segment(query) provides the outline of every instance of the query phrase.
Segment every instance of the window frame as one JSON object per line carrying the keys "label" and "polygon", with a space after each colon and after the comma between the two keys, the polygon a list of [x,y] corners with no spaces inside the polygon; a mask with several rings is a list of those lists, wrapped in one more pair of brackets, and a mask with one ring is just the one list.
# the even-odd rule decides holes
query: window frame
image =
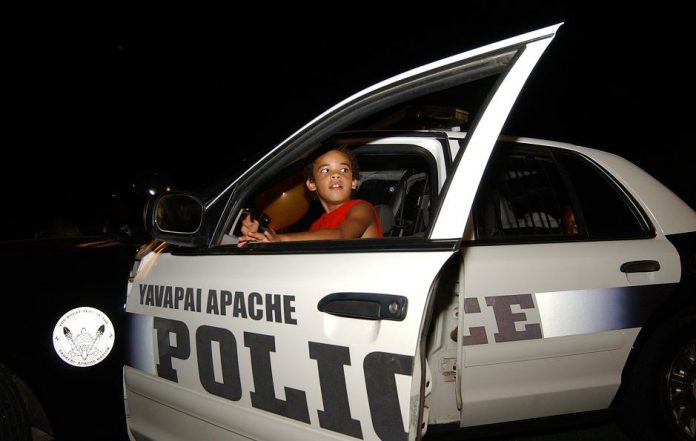
{"label": "window frame", "polygon": [[[647,215],[642,207],[628,190],[610,173],[603,167],[591,158],[583,153],[571,150],[547,147],[551,152],[562,171],[562,176],[568,180],[567,185],[569,186],[574,210],[576,209],[576,205],[581,208],[582,223],[586,226],[583,211],[580,205],[575,187],[563,163],[563,156],[573,157],[583,162],[591,169],[599,174],[600,178],[604,180],[617,194],[617,195],[628,208],[638,224],[640,231],[633,233],[628,233],[617,235],[590,235],[586,232],[588,239],[592,241],[602,240],[616,240],[653,238],[656,234],[654,225],[650,221]],[[556,154],[561,157],[560,161],[556,158]]]}
{"label": "window frame", "polygon": [[[479,237],[478,212],[478,192],[472,212],[473,239],[463,239],[463,244],[470,246],[503,245],[529,244],[536,243],[557,243],[624,240],[647,239],[655,237],[655,229],[641,206],[625,187],[600,165],[585,154],[573,150],[556,148],[550,146],[526,143],[518,143],[502,140],[498,140],[493,155],[502,148],[509,150],[504,153],[508,158],[516,153],[523,153],[527,151],[532,154],[547,157],[556,169],[575,215],[578,228],[578,234],[571,235],[563,233],[545,234],[505,235],[486,237]],[[639,232],[614,235],[592,235],[588,234],[584,213],[585,207],[581,206],[575,184],[571,178],[563,163],[563,155],[580,160],[598,174],[597,178],[603,180],[614,190],[633,216],[640,228]],[[490,169],[488,164],[484,174]]]}
{"label": "window frame", "polygon": [[[236,244],[225,244],[220,240],[204,249],[192,250],[179,250],[179,254],[300,254],[347,252],[398,252],[416,249],[424,251],[454,251],[457,247],[458,240],[429,240],[427,235],[434,222],[434,214],[442,198],[442,186],[438,184],[439,178],[437,159],[429,150],[416,144],[371,144],[367,141],[358,143],[350,149],[360,150],[359,154],[379,155],[381,150],[387,155],[401,154],[422,158],[427,162],[424,168],[430,176],[429,184],[431,195],[431,205],[429,209],[431,217],[431,224],[424,232],[426,236],[385,237],[376,239],[342,239],[250,244],[243,248],[237,248]],[[243,206],[238,201],[246,202],[253,199],[253,194],[278,177],[269,173],[265,173],[261,175],[250,177],[232,190],[228,198],[227,205],[219,218],[218,227],[224,226],[221,231],[230,231],[237,217],[233,211],[235,206]],[[448,138],[441,132],[417,132],[405,131],[400,133],[376,131],[366,132],[342,132],[329,139],[338,139],[350,137],[371,139],[402,137],[427,138],[437,142],[444,152],[444,142]],[[291,165],[296,166],[297,158]],[[445,182],[451,177],[447,174]]]}

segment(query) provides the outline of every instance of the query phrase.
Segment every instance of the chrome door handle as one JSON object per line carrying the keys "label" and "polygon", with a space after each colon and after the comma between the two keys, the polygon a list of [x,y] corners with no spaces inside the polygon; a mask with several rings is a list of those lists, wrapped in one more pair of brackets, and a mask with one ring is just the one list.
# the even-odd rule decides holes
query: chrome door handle
{"label": "chrome door handle", "polygon": [[342,292],[330,294],[321,299],[317,306],[319,311],[334,315],[346,317],[370,320],[386,320],[401,321],[406,317],[407,309],[407,298],[403,296],[371,293]]}

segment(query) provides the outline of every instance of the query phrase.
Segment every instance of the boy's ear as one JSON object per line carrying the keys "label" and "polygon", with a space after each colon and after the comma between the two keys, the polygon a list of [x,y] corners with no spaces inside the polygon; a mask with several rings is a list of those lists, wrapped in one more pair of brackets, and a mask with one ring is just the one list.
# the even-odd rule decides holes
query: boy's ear
{"label": "boy's ear", "polygon": [[313,180],[309,179],[306,180],[306,185],[309,191],[316,191],[317,188],[315,183]]}
{"label": "boy's ear", "polygon": [[352,189],[355,190],[357,188],[358,184],[358,179],[353,179],[351,185]]}

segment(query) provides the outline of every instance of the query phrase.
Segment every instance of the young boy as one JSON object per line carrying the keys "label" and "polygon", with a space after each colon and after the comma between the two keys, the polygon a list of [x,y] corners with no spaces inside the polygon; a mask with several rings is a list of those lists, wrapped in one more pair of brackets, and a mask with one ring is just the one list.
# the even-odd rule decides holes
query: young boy
{"label": "young boy", "polygon": [[311,225],[309,232],[278,234],[269,229],[262,233],[258,231],[259,225],[258,221],[250,219],[249,214],[243,219],[242,234],[239,239],[239,247],[243,246],[250,242],[268,242],[333,239],[372,238],[383,237],[383,231],[376,210],[369,202],[357,199],[351,200],[352,191],[358,187],[358,166],[354,156],[348,149],[340,147],[328,151],[317,157],[307,168],[306,185],[309,191],[314,192],[326,213]]}

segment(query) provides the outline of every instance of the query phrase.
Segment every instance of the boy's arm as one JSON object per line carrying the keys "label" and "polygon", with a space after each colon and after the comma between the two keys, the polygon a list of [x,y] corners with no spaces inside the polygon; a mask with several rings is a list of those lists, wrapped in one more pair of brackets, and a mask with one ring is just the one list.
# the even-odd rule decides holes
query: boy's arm
{"label": "boy's arm", "polygon": [[280,241],[315,240],[342,239],[347,239],[360,238],[374,221],[374,213],[370,206],[364,203],[358,203],[351,208],[342,223],[336,228],[322,229],[311,231],[276,235]]}
{"label": "boy's arm", "polygon": [[375,222],[375,216],[371,207],[365,203],[358,203],[352,207],[339,227],[335,228],[294,233],[280,234],[276,234],[270,231],[266,231],[265,233],[251,232],[247,235],[252,241],[264,241],[268,242],[287,241],[316,240],[346,239],[361,238],[370,225]]}

